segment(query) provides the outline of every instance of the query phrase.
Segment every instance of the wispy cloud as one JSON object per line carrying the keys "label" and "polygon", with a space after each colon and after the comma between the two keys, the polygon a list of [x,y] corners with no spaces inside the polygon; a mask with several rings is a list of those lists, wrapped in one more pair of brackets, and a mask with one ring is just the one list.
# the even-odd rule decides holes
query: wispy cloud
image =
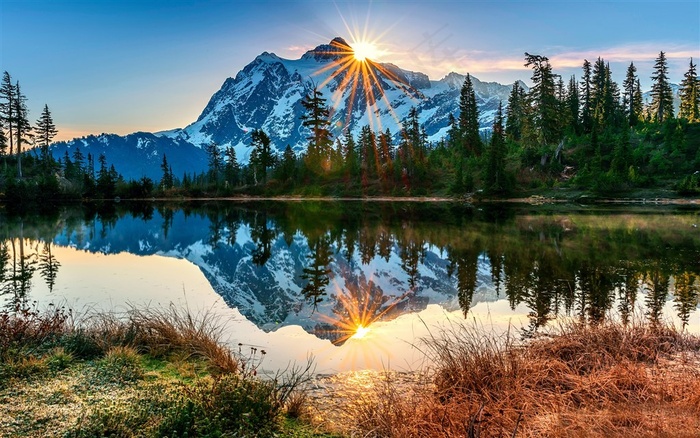
{"label": "wispy cloud", "polygon": [[627,63],[631,62],[640,63],[653,62],[658,56],[660,51],[664,51],[666,56],[669,61],[687,61],[692,57],[697,58],[700,56],[700,52],[697,47],[673,45],[669,47],[665,47],[657,43],[646,43],[640,44],[626,45],[599,50],[592,50],[572,51],[556,54],[550,57],[552,64],[555,68],[564,68],[577,67],[581,66],[584,59],[591,61],[600,57],[609,62],[623,62]]}
{"label": "wispy cloud", "polygon": [[307,46],[293,45],[288,47],[287,46],[286,51],[289,55],[293,55],[300,56],[307,52],[308,51],[313,49],[313,47]]}
{"label": "wispy cloud", "polygon": [[[439,51],[390,53],[388,57],[394,63],[405,68],[425,72],[434,80],[451,72],[480,74],[478,73],[510,73],[531,71],[524,64],[524,53],[498,53],[481,51],[447,50]],[[700,59],[700,52],[697,47],[654,43],[646,43],[611,47],[601,49],[571,50],[564,48],[554,48],[548,53],[532,52],[549,57],[554,70],[580,68],[585,58],[592,61],[600,57],[613,64],[633,62],[637,65],[653,64],[660,51],[664,51],[670,65],[679,68],[686,65],[690,58]]]}

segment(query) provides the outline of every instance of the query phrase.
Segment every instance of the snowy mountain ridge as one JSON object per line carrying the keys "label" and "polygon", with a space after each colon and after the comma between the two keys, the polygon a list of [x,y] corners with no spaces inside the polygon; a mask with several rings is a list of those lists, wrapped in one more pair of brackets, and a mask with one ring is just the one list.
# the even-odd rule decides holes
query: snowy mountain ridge
{"label": "snowy mountain ridge", "polygon": [[[459,96],[465,75],[453,72],[438,80],[430,80],[426,74],[403,69],[393,64],[352,61],[351,49],[342,38],[336,38],[328,44],[321,45],[292,61],[268,52],[260,54],[233,77],[227,78],[205,107],[196,121],[185,127],[154,133],[136,133],[121,137],[105,134],[58,143],[51,149],[56,159],[80,146],[83,156],[92,153],[96,158],[101,153],[127,178],[151,177],[158,180],[161,175],[159,165],[164,153],[173,164],[173,172],[178,176],[185,172],[201,172],[206,170],[206,158],[202,147],[214,141],[220,148],[235,147],[239,162],[247,164],[250,154],[250,133],[255,129],[262,129],[271,137],[273,148],[280,152],[289,144],[297,153],[305,151],[308,134],[302,126],[300,118],[304,111],[301,100],[315,88],[319,88],[331,109],[331,126],[336,137],[349,133],[357,135],[363,126],[368,125],[376,131],[389,129],[396,138],[411,108],[416,108],[420,122],[425,128],[429,141],[435,142],[446,136],[450,113],[457,117]],[[483,129],[491,126],[499,102],[506,103],[512,86],[483,81],[471,76],[480,112],[480,123]]]}

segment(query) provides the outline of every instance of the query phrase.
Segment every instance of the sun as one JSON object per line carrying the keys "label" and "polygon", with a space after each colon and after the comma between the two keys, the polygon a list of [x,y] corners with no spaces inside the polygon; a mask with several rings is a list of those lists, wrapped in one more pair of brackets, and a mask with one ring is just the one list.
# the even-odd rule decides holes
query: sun
{"label": "sun", "polygon": [[369,332],[370,331],[369,327],[364,327],[363,325],[359,325],[356,330],[353,336],[351,336],[352,338],[357,339],[361,339],[365,337]]}
{"label": "sun", "polygon": [[370,42],[361,41],[350,44],[353,50],[353,55],[355,60],[363,62],[367,60],[375,60],[380,54],[380,52],[376,45]]}

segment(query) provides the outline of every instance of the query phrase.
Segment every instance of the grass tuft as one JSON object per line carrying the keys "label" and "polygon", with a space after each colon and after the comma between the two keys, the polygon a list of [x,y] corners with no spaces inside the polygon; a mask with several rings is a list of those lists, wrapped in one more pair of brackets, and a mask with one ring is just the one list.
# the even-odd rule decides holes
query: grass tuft
{"label": "grass tuft", "polygon": [[352,435],[372,437],[472,437],[549,436],[553,437],[656,436],[699,436],[700,429],[700,339],[667,327],[634,324],[626,326],[611,321],[594,326],[572,323],[559,326],[548,334],[528,341],[517,340],[511,333],[494,335],[466,325],[455,325],[425,340],[425,350],[435,366],[429,370],[433,384],[409,386],[396,384],[388,378],[373,382],[372,389],[345,406],[346,420],[342,427]]}

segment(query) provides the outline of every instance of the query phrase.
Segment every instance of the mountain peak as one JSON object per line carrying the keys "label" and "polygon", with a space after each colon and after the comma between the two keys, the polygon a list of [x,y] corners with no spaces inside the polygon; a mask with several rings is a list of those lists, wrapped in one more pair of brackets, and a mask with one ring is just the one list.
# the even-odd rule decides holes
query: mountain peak
{"label": "mountain peak", "polygon": [[351,46],[341,37],[335,37],[327,44],[323,44],[305,53],[302,57],[302,59],[314,59],[318,61],[332,59],[338,59],[352,51]]}

